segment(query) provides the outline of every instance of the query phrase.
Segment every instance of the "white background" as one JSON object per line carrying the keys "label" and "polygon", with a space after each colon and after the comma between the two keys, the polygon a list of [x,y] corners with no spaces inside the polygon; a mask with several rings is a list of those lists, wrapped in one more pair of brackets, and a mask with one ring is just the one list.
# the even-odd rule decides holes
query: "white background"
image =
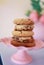
{"label": "white background", "polygon": [[5,37],[11,36],[12,34],[11,33],[13,30],[13,25],[14,27],[13,20],[16,18],[21,17],[25,17],[25,14],[26,10],[31,8],[31,6],[29,6],[29,2],[30,4],[29,0],[0,0],[0,38]]}

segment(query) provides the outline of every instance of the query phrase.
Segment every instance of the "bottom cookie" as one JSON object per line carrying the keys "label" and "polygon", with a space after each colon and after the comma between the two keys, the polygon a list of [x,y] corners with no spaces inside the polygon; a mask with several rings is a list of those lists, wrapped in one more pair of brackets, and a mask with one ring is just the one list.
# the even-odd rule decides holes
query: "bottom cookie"
{"label": "bottom cookie", "polygon": [[35,46],[35,45],[34,41],[33,43],[23,43],[13,40],[12,39],[11,44],[14,46],[18,46],[16,47],[21,46],[27,47],[31,47]]}
{"label": "bottom cookie", "polygon": [[21,37],[16,36],[12,37],[13,40],[23,43],[33,43],[34,40],[33,37]]}

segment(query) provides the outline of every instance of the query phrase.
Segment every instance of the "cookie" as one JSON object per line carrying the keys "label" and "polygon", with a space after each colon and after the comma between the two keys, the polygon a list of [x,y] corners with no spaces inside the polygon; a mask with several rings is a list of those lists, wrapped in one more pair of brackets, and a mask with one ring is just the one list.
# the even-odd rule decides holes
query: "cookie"
{"label": "cookie", "polygon": [[22,30],[26,31],[27,30],[31,30],[29,31],[33,30],[34,26],[35,25],[15,25],[15,30]]}
{"label": "cookie", "polygon": [[34,41],[33,37],[21,37],[15,36],[14,35],[13,40],[15,40],[19,42],[30,43],[28,42],[32,43]]}
{"label": "cookie", "polygon": [[18,24],[22,25],[25,25],[34,24],[34,22],[27,18],[28,19],[24,18],[18,18],[14,20],[14,23],[20,25]]}
{"label": "cookie", "polygon": [[14,31],[12,32],[13,36],[22,36],[20,37],[26,36],[24,37],[28,36],[32,36],[34,33],[31,31]]}
{"label": "cookie", "polygon": [[31,43],[23,43],[13,40],[12,39],[11,44],[14,46],[18,46],[16,47],[21,46],[27,47],[31,47],[35,46],[35,42]]}

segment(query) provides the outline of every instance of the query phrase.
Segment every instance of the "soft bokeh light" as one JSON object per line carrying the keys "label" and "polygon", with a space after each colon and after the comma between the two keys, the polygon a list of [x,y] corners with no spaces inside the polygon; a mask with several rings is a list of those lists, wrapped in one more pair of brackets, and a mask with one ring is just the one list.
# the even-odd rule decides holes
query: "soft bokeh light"
{"label": "soft bokeh light", "polygon": [[0,0],[0,5],[2,5],[6,3],[8,1],[6,0]]}

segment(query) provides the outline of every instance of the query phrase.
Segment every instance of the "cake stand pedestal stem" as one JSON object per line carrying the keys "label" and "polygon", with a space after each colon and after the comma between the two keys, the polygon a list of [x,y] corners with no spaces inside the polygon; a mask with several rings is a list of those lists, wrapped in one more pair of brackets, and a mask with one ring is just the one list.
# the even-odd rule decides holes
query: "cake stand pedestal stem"
{"label": "cake stand pedestal stem", "polygon": [[21,64],[27,64],[31,62],[32,61],[32,57],[29,55],[25,49],[20,49],[22,50],[18,50],[18,52],[14,54],[11,58],[11,59],[14,63]]}

